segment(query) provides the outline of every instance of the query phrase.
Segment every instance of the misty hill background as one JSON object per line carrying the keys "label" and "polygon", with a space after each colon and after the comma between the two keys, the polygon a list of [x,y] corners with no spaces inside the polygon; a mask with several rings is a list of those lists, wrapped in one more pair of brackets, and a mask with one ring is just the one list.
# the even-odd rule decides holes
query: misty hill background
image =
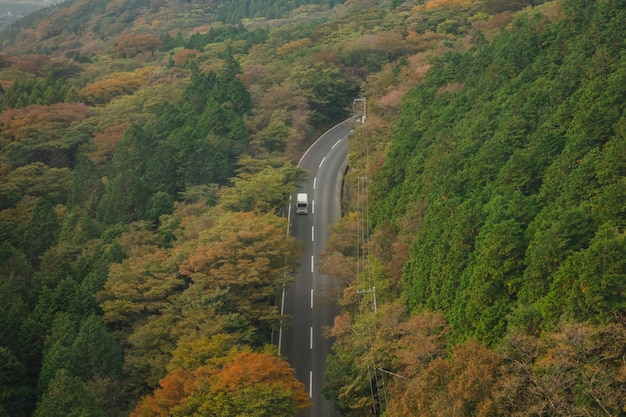
{"label": "misty hill background", "polygon": [[37,10],[60,2],[60,0],[2,0],[0,3],[0,29],[5,27]]}

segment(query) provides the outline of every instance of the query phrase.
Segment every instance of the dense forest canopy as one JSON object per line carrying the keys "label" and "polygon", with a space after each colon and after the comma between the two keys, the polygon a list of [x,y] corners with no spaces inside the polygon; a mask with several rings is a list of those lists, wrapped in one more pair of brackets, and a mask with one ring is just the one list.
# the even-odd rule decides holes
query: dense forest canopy
{"label": "dense forest canopy", "polygon": [[376,203],[372,216],[374,228],[384,222],[397,223],[417,203],[422,204],[421,227],[411,249],[403,279],[410,309],[425,308],[445,311],[459,340],[474,337],[490,343],[500,340],[510,325],[521,326],[532,332],[554,328],[560,321],[573,318],[601,323],[611,321],[624,310],[622,282],[623,265],[617,264],[625,222],[622,166],[624,89],[626,78],[623,48],[625,11],[615,2],[600,2],[592,6],[579,1],[565,4],[565,18],[549,26],[540,15],[516,19],[512,29],[502,34],[489,45],[460,54],[451,53],[438,60],[422,85],[408,96],[394,133],[393,144],[372,189]]}
{"label": "dense forest canopy", "polygon": [[[189,30],[202,25],[223,23],[230,24],[237,24],[244,20],[259,20],[263,21],[289,18],[300,15],[306,16],[315,11],[327,10],[343,2],[343,0],[255,0],[228,0],[224,1],[210,0],[193,1],[181,0],[66,0],[60,4],[42,9],[19,20],[0,32],[0,48],[25,52],[48,53],[61,46],[79,47],[76,37],[96,37],[98,41],[106,42],[141,21],[154,23],[151,27],[143,28],[152,34],[165,33],[166,31]],[[37,45],[28,43],[37,40]]]}
{"label": "dense forest canopy", "polygon": [[286,235],[287,221],[282,215],[290,195],[307,174],[294,164],[321,131],[353,114],[368,115],[366,123],[356,125],[350,140],[349,169],[344,188],[344,215],[334,227],[321,267],[346,288],[338,298],[343,311],[327,334],[335,340],[325,391],[343,415],[460,416],[622,415],[626,410],[625,369],[626,147],[624,112],[626,3],[622,0],[518,0],[391,0],[303,1],[69,0],[23,18],[0,35],[0,416],[157,416],[234,415],[293,416],[310,405],[303,385],[272,344],[272,331],[283,321],[275,300],[297,266],[302,246]]}
{"label": "dense forest canopy", "polygon": [[[467,51],[450,51],[436,58],[420,85],[406,95],[389,143],[372,174],[370,217],[371,242],[364,248],[370,266],[344,295],[347,308],[331,332],[338,340],[330,364],[328,394],[347,415],[373,415],[385,410],[391,415],[537,416],[542,415],[622,415],[626,409],[626,391],[623,387],[626,290],[626,181],[624,168],[626,145],[624,108],[626,95],[626,3],[622,1],[571,1],[551,10],[552,5],[523,11],[490,43],[478,37]],[[349,264],[362,262],[341,245],[327,256]],[[367,285],[377,288],[379,314],[373,312],[371,299],[355,291]],[[369,132],[369,141],[380,147],[375,135]],[[345,218],[339,236],[352,220]]]}

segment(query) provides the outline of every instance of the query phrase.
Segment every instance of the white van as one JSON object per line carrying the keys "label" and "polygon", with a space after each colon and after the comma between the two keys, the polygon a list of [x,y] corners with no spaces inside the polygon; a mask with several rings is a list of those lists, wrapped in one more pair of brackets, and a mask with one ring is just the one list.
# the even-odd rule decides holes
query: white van
{"label": "white van", "polygon": [[296,214],[308,214],[308,194],[306,193],[299,193],[297,194],[296,205]]}

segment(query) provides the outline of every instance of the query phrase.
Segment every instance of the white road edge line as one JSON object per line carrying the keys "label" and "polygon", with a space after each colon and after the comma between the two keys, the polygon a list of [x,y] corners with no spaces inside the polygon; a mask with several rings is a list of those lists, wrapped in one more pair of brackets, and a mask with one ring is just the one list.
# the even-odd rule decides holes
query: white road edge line
{"label": "white road edge line", "polygon": [[[278,355],[282,354],[282,341],[283,331],[282,322],[279,328],[278,345]],[[285,299],[286,286],[284,283],[282,288],[281,311],[281,320],[283,315],[284,317]]]}
{"label": "white road edge line", "polygon": [[289,235],[289,225],[291,221],[291,217],[292,199],[292,195],[290,195],[289,198],[288,210],[286,211],[288,212],[287,217],[288,222],[287,223],[287,235]]}
{"label": "white road edge line", "polygon": [[[340,127],[347,122],[354,119],[358,119],[356,115],[349,118],[344,121],[339,123],[331,128],[319,137],[305,152],[301,157],[298,163],[298,166],[300,166],[308,153],[317,144],[328,134],[332,131]],[[351,132],[354,130],[352,129],[349,131]]]}
{"label": "white road edge line", "polygon": [[[290,233],[291,214],[292,206],[292,195],[289,196],[289,201],[287,213],[287,224],[286,233],[288,237]],[[281,300],[281,319],[284,314],[285,300],[286,286],[287,285],[283,284]],[[282,355],[282,342],[283,328],[282,323],[279,328],[278,347],[278,353]]]}

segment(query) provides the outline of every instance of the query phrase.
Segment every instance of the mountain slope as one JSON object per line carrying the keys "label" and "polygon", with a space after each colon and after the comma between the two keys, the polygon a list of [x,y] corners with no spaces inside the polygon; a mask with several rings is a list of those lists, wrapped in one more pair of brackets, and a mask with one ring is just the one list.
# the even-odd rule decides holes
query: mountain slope
{"label": "mountain slope", "polygon": [[[491,43],[477,38],[467,52],[449,52],[436,59],[421,83],[405,97],[387,149],[381,143],[376,127],[357,136],[354,143],[363,160],[372,144],[383,149],[382,164],[355,174],[352,185],[359,202],[352,219],[345,219],[337,229],[336,245],[328,256],[347,267],[362,270],[344,291],[344,311],[329,334],[337,338],[329,366],[327,393],[347,416],[388,414],[434,416],[622,415],[626,401],[623,379],[626,333],[626,205],[626,136],[624,110],[626,102],[625,1],[566,0],[523,11]],[[373,234],[362,247],[341,247],[346,231],[372,228]],[[371,176],[371,209],[364,209],[363,172]],[[548,8],[559,13],[539,14]]]}
{"label": "mountain slope", "polygon": [[624,150],[624,106],[626,71],[623,48],[625,11],[619,2],[588,3],[572,1],[565,4],[566,17],[554,24],[532,15],[520,19],[490,45],[462,54],[452,54],[441,59],[421,86],[410,95],[394,133],[394,141],[380,174],[374,184],[376,203],[373,217],[376,226],[389,217],[397,223],[417,201],[426,206],[403,280],[411,308],[427,308],[445,311],[460,339],[473,336],[492,344],[506,333],[507,323],[531,327],[541,320],[543,328],[552,328],[562,317],[605,322],[624,307],[620,279],[622,268],[618,253],[605,253],[603,271],[589,269],[600,247],[622,246],[624,179],[618,155]]}
{"label": "mountain slope", "polygon": [[112,40],[125,30],[158,35],[170,32],[187,34],[191,30],[202,26],[217,25],[223,23],[236,24],[245,19],[261,19],[265,21],[287,17],[291,14],[298,14],[297,9],[308,5],[312,7],[302,12],[322,11],[343,2],[335,0],[314,1],[310,0],[294,0],[286,2],[275,0],[258,1],[242,0],[217,1],[213,0],[192,1],[178,0],[68,0],[61,4],[38,11],[22,19],[0,33],[0,46],[7,52],[51,53],[58,50],[78,49],[91,50],[90,45],[103,43],[110,46]]}

